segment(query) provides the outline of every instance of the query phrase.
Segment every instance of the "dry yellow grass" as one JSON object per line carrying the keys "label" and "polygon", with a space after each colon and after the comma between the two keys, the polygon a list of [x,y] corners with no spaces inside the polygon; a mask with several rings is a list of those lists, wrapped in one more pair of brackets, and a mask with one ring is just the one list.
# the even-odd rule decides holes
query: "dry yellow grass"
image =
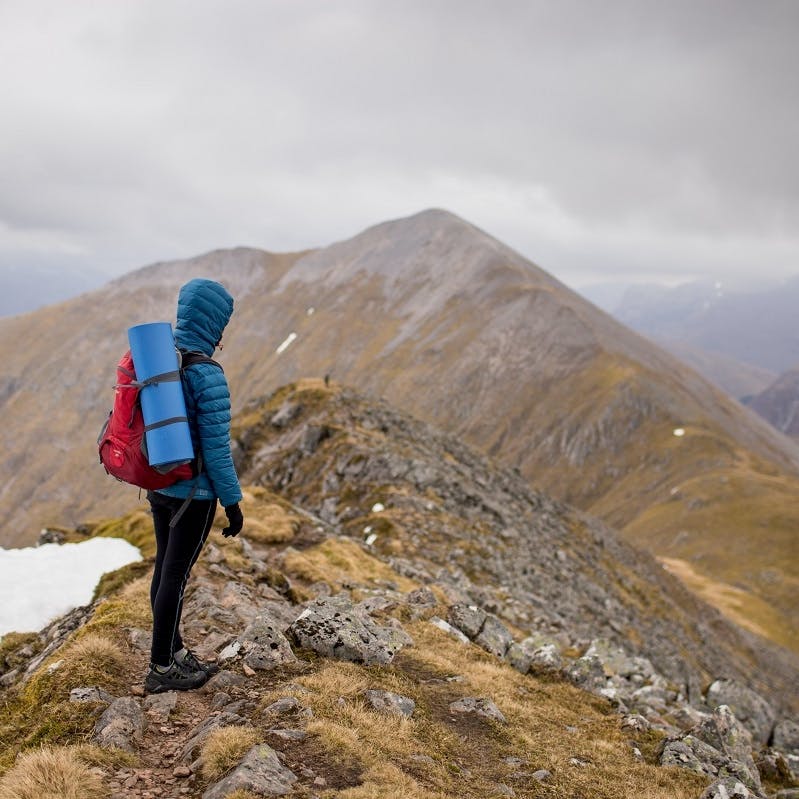
{"label": "dry yellow grass", "polygon": [[[770,638],[769,629],[777,630],[781,621],[774,609],[758,597],[744,590],[710,578],[702,574],[685,561],[677,558],[658,558],[668,571],[677,577],[691,590],[710,604],[714,606],[735,623],[763,637]],[[756,619],[764,619],[764,624],[757,623]]]}
{"label": "dry yellow grass", "polygon": [[[578,795],[590,799],[696,799],[707,781],[685,770],[668,769],[636,760],[616,716],[605,701],[564,683],[540,681],[520,673],[476,647],[462,645],[422,619],[407,625],[416,645],[400,654],[391,666],[366,668],[345,662],[321,662],[318,669],[297,679],[303,701],[314,713],[306,728],[337,760],[359,773],[359,783],[321,794],[349,799],[444,799],[481,799],[503,795],[502,785],[511,785],[519,797],[558,797]],[[362,697],[368,687],[388,690],[413,698],[417,707],[411,719],[377,712]],[[507,724],[450,713],[449,703],[466,695],[492,699],[506,716]],[[553,776],[546,785],[512,773],[533,771],[547,768]],[[657,742],[657,734],[646,734],[635,742],[651,756]],[[523,766],[508,765],[506,758],[521,758]],[[264,699],[264,703],[280,696],[278,689]]]}
{"label": "dry yellow grass", "polygon": [[[623,530],[626,536],[649,545],[660,557],[685,561],[697,576],[691,575],[681,566],[679,575],[690,588],[740,624],[794,651],[799,650],[799,626],[796,614],[796,598],[799,594],[799,551],[795,545],[795,532],[797,528],[796,481],[783,476],[770,475],[766,464],[742,455],[735,467],[705,470],[691,478],[668,483],[655,495],[660,497]],[[747,595],[736,594],[735,588]]]}
{"label": "dry yellow grass", "polygon": [[22,696],[32,704],[40,706],[44,703],[66,700],[72,688],[89,685],[97,685],[111,692],[119,691],[122,686],[127,663],[125,653],[116,642],[96,632],[87,632],[56,651],[33,676],[22,691]]}
{"label": "dry yellow grass", "polygon": [[149,626],[152,621],[149,592],[151,572],[124,586],[118,593],[100,603],[94,615],[78,634],[85,634],[90,632],[101,631],[107,635],[121,639],[123,627],[136,627]]}
{"label": "dry yellow grass", "polygon": [[147,559],[155,555],[155,539],[153,529],[152,518],[147,509],[140,508],[120,518],[109,520],[98,523],[93,532],[93,537],[103,537],[122,538],[140,549],[143,558]]}
{"label": "dry yellow grass", "polygon": [[[20,690],[9,695],[4,705],[0,709],[0,773],[13,765],[16,754],[22,750],[40,745],[68,744],[81,739],[90,731],[96,717],[92,704],[69,702],[69,694],[73,688],[90,685],[99,687],[115,695],[121,695],[125,690],[127,665],[126,653],[118,641],[110,637],[114,631],[107,631],[108,635],[84,629],[47,659]],[[85,761],[90,754],[88,750],[79,754]],[[121,639],[123,634],[120,629],[115,635]]]}
{"label": "dry yellow grass", "polygon": [[247,539],[263,544],[286,543],[293,538],[299,526],[300,518],[291,508],[284,499],[260,486],[247,486],[243,491],[242,509],[245,517],[245,525],[243,534]]}
{"label": "dry yellow grass", "polygon": [[202,774],[208,781],[217,781],[238,764],[250,748],[258,743],[260,739],[256,730],[250,727],[229,726],[220,728],[211,733],[202,748]]}
{"label": "dry yellow grass", "polygon": [[358,543],[348,538],[329,538],[320,544],[301,552],[289,550],[284,559],[283,566],[286,572],[310,583],[324,581],[334,587],[341,588],[345,583],[349,585],[356,584],[367,585],[394,583],[401,591],[409,591],[416,588],[417,584],[399,575],[387,565],[363,550]]}
{"label": "dry yellow grass", "polygon": [[48,748],[29,751],[21,754],[14,765],[0,780],[0,799],[63,799],[104,799],[108,794],[100,778],[85,765],[71,748]]}
{"label": "dry yellow grass", "polygon": [[294,538],[298,524],[297,519],[288,514],[278,506],[273,505],[258,509],[257,516],[245,515],[245,525],[243,533],[247,539],[261,544],[268,544],[287,543]]}
{"label": "dry yellow grass", "polygon": [[409,775],[390,763],[382,763],[368,769],[364,774],[362,784],[337,793],[336,795],[342,799],[451,799],[452,794],[443,793],[425,788]]}

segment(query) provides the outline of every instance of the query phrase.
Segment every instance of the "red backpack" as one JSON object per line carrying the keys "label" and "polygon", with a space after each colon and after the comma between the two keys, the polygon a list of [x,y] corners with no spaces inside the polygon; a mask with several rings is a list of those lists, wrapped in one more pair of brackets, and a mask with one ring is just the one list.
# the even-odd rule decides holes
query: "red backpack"
{"label": "red backpack", "polygon": [[[139,399],[142,383],[137,382],[130,350],[122,358],[117,366],[117,382],[115,386],[114,406],[98,437],[98,447],[100,460],[107,473],[119,480],[144,489],[156,490],[193,477],[201,470],[198,458],[163,472],[149,464],[146,451],[145,426]],[[192,364],[205,362],[220,365],[215,361],[201,353],[182,353],[180,372]]]}

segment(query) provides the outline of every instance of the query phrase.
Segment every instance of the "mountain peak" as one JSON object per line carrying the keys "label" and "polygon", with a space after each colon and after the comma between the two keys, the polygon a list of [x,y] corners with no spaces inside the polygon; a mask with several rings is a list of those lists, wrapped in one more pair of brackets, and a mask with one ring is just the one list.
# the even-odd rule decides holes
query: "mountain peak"
{"label": "mountain peak", "polygon": [[[126,347],[125,330],[132,324],[173,317],[178,286],[199,273],[225,282],[237,301],[222,359],[237,412],[250,400],[301,377],[328,375],[363,392],[389,397],[394,405],[442,428],[520,472],[538,487],[601,518],[659,555],[690,564],[706,582],[698,588],[728,610],[752,609],[752,624],[787,647],[797,646],[795,573],[799,447],[657,347],[612,320],[517,253],[446,210],[434,209],[382,224],[319,251],[281,255],[248,249],[220,251],[194,259],[157,266],[44,313],[0,321],[3,373],[0,379],[0,403],[6,424],[0,430],[2,544],[30,544],[41,526],[119,511],[135,501],[135,493],[109,482],[97,465],[95,438],[112,400],[113,367]],[[735,591],[746,589],[745,602]]]}

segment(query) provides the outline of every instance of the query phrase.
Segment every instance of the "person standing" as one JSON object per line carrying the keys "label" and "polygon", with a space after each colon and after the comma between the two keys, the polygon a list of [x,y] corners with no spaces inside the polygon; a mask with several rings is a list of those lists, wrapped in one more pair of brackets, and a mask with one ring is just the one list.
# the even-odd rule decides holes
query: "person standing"
{"label": "person standing", "polygon": [[[145,679],[145,690],[151,693],[173,690],[187,690],[199,687],[217,670],[216,665],[200,661],[183,641],[180,629],[184,593],[191,570],[198,558],[212,526],[218,501],[223,505],[228,521],[223,536],[236,536],[243,527],[243,516],[239,504],[242,494],[232,457],[230,442],[231,403],[227,381],[220,365],[206,361],[192,364],[181,371],[188,418],[195,455],[200,470],[197,476],[147,494],[152,512],[157,549],[150,595],[153,617],[153,635],[150,667]],[[199,353],[209,358],[221,343],[223,332],[233,312],[233,298],[220,283],[199,277],[181,287],[178,298],[175,343],[181,353]]]}

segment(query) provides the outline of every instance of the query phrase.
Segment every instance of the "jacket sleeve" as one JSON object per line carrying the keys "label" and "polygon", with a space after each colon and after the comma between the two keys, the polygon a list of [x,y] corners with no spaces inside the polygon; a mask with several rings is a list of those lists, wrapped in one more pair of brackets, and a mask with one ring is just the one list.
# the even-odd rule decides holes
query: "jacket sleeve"
{"label": "jacket sleeve", "polygon": [[232,457],[230,437],[231,411],[231,401],[227,381],[222,370],[211,364],[199,364],[188,371],[194,372],[191,379],[195,405],[195,415],[196,427],[203,459],[203,470],[207,475],[213,489],[223,506],[233,505],[243,498]]}

